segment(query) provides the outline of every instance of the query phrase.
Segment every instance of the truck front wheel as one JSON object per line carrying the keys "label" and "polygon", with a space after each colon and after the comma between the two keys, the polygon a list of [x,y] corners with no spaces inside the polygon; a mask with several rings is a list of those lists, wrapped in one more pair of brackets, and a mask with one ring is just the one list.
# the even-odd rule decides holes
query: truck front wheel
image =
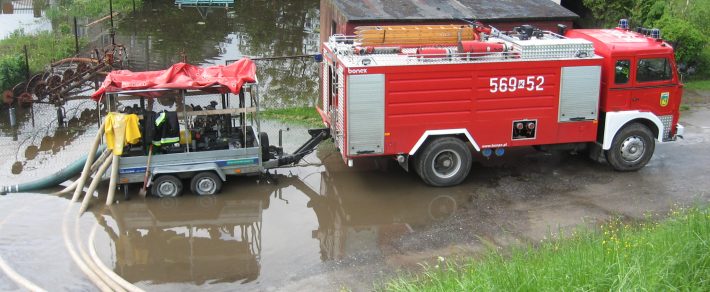
{"label": "truck front wheel", "polygon": [[655,141],[652,133],[646,126],[637,123],[633,123],[622,128],[615,136],[610,149],[606,151],[607,162],[617,171],[635,171],[645,166],[651,158],[655,149]]}
{"label": "truck front wheel", "polygon": [[459,184],[467,177],[471,167],[472,161],[472,154],[464,142],[459,139],[451,137],[445,137],[436,139],[427,145],[415,158],[417,172],[424,182],[432,186],[442,187],[451,186]]}

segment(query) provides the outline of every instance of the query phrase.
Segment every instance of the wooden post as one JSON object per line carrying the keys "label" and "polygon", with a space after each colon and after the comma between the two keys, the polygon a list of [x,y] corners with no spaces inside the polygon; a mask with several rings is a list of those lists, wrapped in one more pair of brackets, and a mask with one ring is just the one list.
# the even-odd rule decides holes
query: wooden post
{"label": "wooden post", "polygon": [[75,44],[75,54],[79,55],[79,48],[78,31],[77,18],[75,17],[73,18],[74,26]]}
{"label": "wooden post", "polygon": [[30,71],[28,59],[28,50],[26,45],[24,45],[23,48],[25,59],[25,67],[26,79],[29,80],[30,78]]}

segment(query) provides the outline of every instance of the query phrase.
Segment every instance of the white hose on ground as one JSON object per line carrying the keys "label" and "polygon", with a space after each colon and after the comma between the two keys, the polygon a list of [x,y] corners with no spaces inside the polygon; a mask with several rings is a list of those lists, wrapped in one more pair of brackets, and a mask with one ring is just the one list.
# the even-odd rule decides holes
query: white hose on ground
{"label": "white hose on ground", "polygon": [[[83,273],[84,272],[91,282],[95,285],[102,291],[111,291],[111,288],[93,271],[86,265],[76,253],[73,245],[69,239],[69,233],[67,225],[68,215],[71,209],[71,204],[67,208],[65,212],[62,227],[62,231],[65,245],[71,257]],[[89,197],[88,193],[86,197]],[[78,217],[76,220],[78,221]]]}
{"label": "white hose on ground", "polygon": [[[0,271],[4,272],[7,277],[21,287],[27,290],[32,291],[47,291],[22,276],[13,269],[5,262],[0,255]],[[4,218],[0,222],[0,229],[8,219],[23,210],[31,206],[36,206],[36,204],[31,205],[26,205],[23,207],[14,210]],[[49,199],[46,198],[42,200]]]}
{"label": "white hose on ground", "polygon": [[0,259],[0,270],[4,272],[6,276],[22,288],[31,291],[48,291],[36,285],[30,281],[23,277],[15,271],[8,265],[5,262],[1,257]]}
{"label": "white hose on ground", "polygon": [[105,283],[109,286],[112,291],[126,291],[119,284],[101,269],[96,264],[94,260],[87,254],[86,250],[83,245],[80,236],[79,222],[80,218],[76,218],[74,226],[74,239],[76,243],[76,248],[84,263]]}
{"label": "white hose on ground", "polygon": [[[108,158],[111,151],[107,149],[106,149],[97,160],[95,160],[90,169],[90,172],[93,173],[97,170],[104,161]],[[79,182],[80,181],[76,180],[74,182],[60,191],[53,193],[52,194],[52,195],[59,196],[67,194],[75,190]]]}
{"label": "white hose on ground", "polygon": [[87,179],[91,173],[90,168],[93,162],[94,158],[94,154],[97,150],[102,138],[104,131],[105,122],[102,122],[100,126],[96,136],[90,149],[88,153],[88,156],[80,177],[78,181],[79,181],[72,197],[72,202],[76,202],[78,199],[82,190]]}
{"label": "white hose on ground", "polygon": [[99,226],[97,221],[92,229],[89,236],[88,243],[88,248],[92,259],[99,268],[108,276],[114,281],[127,291],[136,292],[140,292],[144,291],[131,283],[122,278],[113,271],[106,266],[102,262],[97,255],[94,243],[96,235],[96,232]]}
{"label": "white hose on ground", "polygon": [[110,205],[113,203],[115,195],[117,183],[118,182],[119,170],[120,156],[116,155],[113,155],[112,168],[108,192],[106,200],[106,205]]}
{"label": "white hose on ground", "polygon": [[73,182],[68,186],[63,189],[63,190],[56,192],[52,193],[52,195],[57,196],[59,196],[67,194],[75,190],[77,185],[78,185],[78,180]]}
{"label": "white hose on ground", "polygon": [[107,158],[101,166],[96,173],[82,202],[79,214],[80,216],[88,208],[89,202],[100,182],[103,175],[114,159]]}

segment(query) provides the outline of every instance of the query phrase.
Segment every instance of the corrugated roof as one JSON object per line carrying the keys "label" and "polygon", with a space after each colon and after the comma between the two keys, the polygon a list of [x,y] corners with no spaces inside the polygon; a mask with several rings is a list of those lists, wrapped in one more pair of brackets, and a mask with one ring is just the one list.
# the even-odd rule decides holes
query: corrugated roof
{"label": "corrugated roof", "polygon": [[559,19],[573,19],[579,16],[550,0],[410,0],[362,0],[358,1],[340,0],[328,0],[333,2],[340,11],[349,21],[396,20],[434,20],[457,19],[461,18],[483,20],[536,20]]}

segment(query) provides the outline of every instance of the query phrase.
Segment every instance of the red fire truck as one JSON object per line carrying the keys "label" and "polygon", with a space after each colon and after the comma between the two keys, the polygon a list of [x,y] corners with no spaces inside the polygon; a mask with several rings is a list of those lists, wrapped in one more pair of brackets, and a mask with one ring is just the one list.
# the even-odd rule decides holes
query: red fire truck
{"label": "red fire truck", "polygon": [[[359,29],[356,36],[333,35],[322,47],[322,106],[318,109],[346,163],[351,166],[356,158],[371,156],[390,156],[396,158],[403,168],[416,171],[425,183],[434,186],[449,186],[461,183],[468,175],[472,162],[471,148],[487,157],[502,156],[506,148],[528,146],[555,148],[586,149],[598,160],[604,158],[617,171],[636,171],[648,164],[656,144],[673,141],[685,130],[678,122],[683,85],[678,76],[672,47],[661,39],[658,30],[629,30],[625,20],[615,29],[567,29],[561,25],[558,32],[543,31],[530,26],[523,26],[504,32],[478,24],[464,27],[452,36],[451,27],[437,31],[437,27],[369,27]],[[453,36],[455,43],[445,40]]]}

